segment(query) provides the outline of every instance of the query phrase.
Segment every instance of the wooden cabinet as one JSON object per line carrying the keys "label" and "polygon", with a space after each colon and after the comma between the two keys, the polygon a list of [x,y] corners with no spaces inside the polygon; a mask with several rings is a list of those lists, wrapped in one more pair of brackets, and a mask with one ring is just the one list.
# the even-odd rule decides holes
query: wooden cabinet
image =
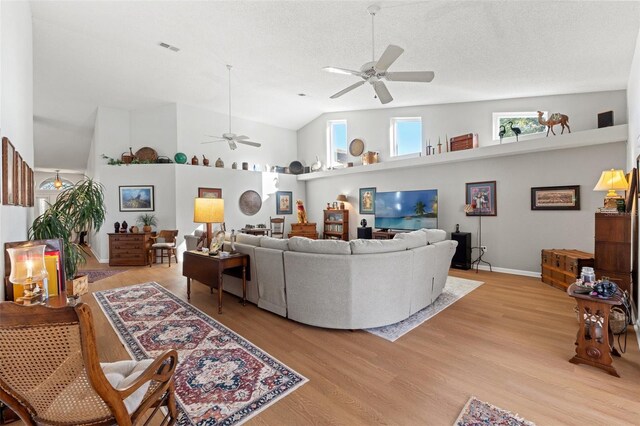
{"label": "wooden cabinet", "polygon": [[632,239],[632,215],[628,213],[595,213],[595,266],[596,278],[601,279],[604,275],[617,284],[622,290],[631,291],[631,279],[632,267],[631,263],[632,251],[631,243]]}
{"label": "wooden cabinet", "polygon": [[594,254],[572,249],[543,249],[541,252],[541,262],[542,282],[563,290],[565,290],[579,278],[583,267],[594,267]]}
{"label": "wooden cabinet", "polygon": [[349,210],[324,210],[324,226],[323,239],[335,239],[347,241],[349,240]]}
{"label": "wooden cabinet", "polygon": [[291,223],[291,233],[287,234],[289,238],[296,236],[306,237],[312,239],[318,239],[318,234],[316,228],[316,223]]}
{"label": "wooden cabinet", "polygon": [[148,264],[148,253],[151,243],[151,237],[156,233],[109,233],[109,266],[143,266]]}
{"label": "wooden cabinet", "polygon": [[393,238],[397,233],[401,233],[398,231],[373,231],[372,234],[373,239],[393,239]]}

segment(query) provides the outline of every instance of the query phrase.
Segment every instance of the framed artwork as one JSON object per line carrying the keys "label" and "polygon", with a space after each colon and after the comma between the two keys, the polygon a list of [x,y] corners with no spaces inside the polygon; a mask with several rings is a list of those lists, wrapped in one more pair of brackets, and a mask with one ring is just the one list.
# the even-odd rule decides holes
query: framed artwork
{"label": "framed artwork", "polygon": [[375,207],[376,187],[372,187],[368,188],[359,188],[359,214],[375,214]]}
{"label": "framed artwork", "polygon": [[121,212],[153,211],[155,210],[154,205],[154,185],[138,185],[136,186],[119,186],[119,208]]}
{"label": "framed artwork", "polygon": [[497,204],[496,181],[487,181],[485,182],[480,182],[466,183],[466,204],[471,206],[471,210],[465,214],[468,216],[497,216]]}
{"label": "framed artwork", "polygon": [[276,214],[292,214],[292,191],[276,191]]}
{"label": "framed artwork", "polygon": [[572,185],[571,186],[531,187],[531,210],[580,210],[580,185]]}
{"label": "framed artwork", "polygon": [[14,187],[15,199],[14,205],[24,205],[24,190],[23,167],[23,161],[21,155],[16,151],[14,159]]}
{"label": "framed artwork", "polygon": [[198,197],[201,198],[222,198],[222,190],[219,188],[207,188],[199,187],[198,190]]}
{"label": "framed artwork", "polygon": [[15,149],[7,137],[3,137],[2,140],[2,204],[7,205],[15,205],[14,179],[14,163]]}
{"label": "framed artwork", "polygon": [[29,175],[29,171],[30,169],[27,163],[23,159],[23,174],[22,179],[24,191],[24,196],[23,205],[25,206],[29,206],[31,198],[29,181],[30,183]]}
{"label": "framed artwork", "polygon": [[30,205],[31,207],[35,206],[35,182],[33,169],[30,168],[29,171],[30,177],[30,181],[29,185],[31,190],[30,193],[31,194]]}

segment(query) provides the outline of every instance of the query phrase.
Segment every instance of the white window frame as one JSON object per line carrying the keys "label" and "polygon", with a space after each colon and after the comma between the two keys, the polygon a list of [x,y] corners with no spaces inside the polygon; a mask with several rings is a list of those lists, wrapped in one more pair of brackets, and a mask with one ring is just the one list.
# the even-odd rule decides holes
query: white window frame
{"label": "white window frame", "polygon": [[333,127],[334,124],[344,124],[346,128],[347,142],[346,150],[348,156],[348,125],[346,119],[338,119],[334,120],[328,120],[327,123],[326,134],[327,142],[326,147],[327,145],[327,167],[332,167],[342,165],[343,163],[337,161],[336,156],[334,156],[334,152]]}
{"label": "white window frame", "polygon": [[[526,111],[524,112],[494,112],[492,115],[492,125],[493,131],[492,133],[493,141],[500,141],[499,133],[500,129],[499,120],[506,117],[514,117],[535,118],[537,119],[538,115],[537,111]],[[518,138],[521,139],[534,138],[538,135],[544,133],[544,131],[538,133],[522,135]],[[508,136],[510,137],[503,138],[503,142],[506,139],[515,141],[516,138],[513,136]],[[543,118],[546,120],[548,117],[548,111],[543,111]]]}
{"label": "white window frame", "polygon": [[[420,156],[424,149],[423,133],[422,117],[392,117],[390,123],[390,156],[395,158],[400,157],[404,158]],[[403,122],[413,122],[418,121],[421,127],[420,142],[420,151],[413,153],[398,155],[398,147],[396,141],[396,124]]]}

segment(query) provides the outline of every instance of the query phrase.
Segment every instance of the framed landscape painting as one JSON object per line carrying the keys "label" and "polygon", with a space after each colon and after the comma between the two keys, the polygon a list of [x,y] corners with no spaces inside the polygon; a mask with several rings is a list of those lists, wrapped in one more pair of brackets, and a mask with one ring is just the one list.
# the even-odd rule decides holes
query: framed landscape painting
{"label": "framed landscape painting", "polygon": [[368,188],[359,188],[359,214],[375,214],[375,209],[376,187],[372,187]]}
{"label": "framed landscape painting", "polygon": [[7,137],[3,137],[2,140],[2,204],[7,205],[15,205],[14,180],[14,163],[15,149]]}
{"label": "framed landscape painting", "polygon": [[276,214],[292,214],[292,191],[276,191]]}
{"label": "framed landscape painting", "polygon": [[573,185],[571,186],[531,187],[531,210],[580,210],[580,185]]}
{"label": "framed landscape painting", "polygon": [[485,182],[478,182],[466,183],[466,204],[471,206],[471,210],[465,214],[468,216],[497,216],[497,204],[496,181],[487,181]]}
{"label": "framed landscape painting", "polygon": [[121,212],[153,211],[155,210],[154,205],[154,185],[140,185],[136,186],[119,186],[119,207]]}
{"label": "framed landscape painting", "polygon": [[201,198],[222,198],[222,192],[221,188],[209,188],[199,187],[198,190],[198,197]]}

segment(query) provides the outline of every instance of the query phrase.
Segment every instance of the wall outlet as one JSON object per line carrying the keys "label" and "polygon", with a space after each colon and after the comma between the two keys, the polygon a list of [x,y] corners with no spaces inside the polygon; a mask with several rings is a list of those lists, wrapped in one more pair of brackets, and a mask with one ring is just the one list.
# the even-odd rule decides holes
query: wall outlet
{"label": "wall outlet", "polygon": [[482,246],[480,247],[482,251],[487,252],[487,246]]}

